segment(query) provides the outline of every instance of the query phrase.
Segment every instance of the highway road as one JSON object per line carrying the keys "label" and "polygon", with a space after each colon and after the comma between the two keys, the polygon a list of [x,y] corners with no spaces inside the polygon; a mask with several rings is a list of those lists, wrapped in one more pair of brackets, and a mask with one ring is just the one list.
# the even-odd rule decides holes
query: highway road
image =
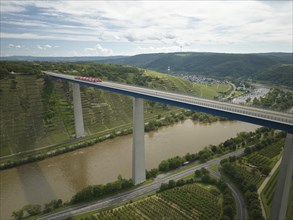
{"label": "highway road", "polygon": [[100,200],[85,204],[75,206],[56,213],[51,214],[38,219],[43,220],[50,220],[66,218],[67,217],[77,215],[95,210],[120,204],[129,201],[138,197],[155,191],[159,189],[162,183],[166,183],[170,180],[177,180],[194,173],[196,169],[197,170],[203,167],[207,168],[214,165],[219,163],[222,160],[231,156],[238,156],[244,153],[244,149],[239,149],[239,150],[223,155],[219,157],[198,165],[172,175],[168,175],[168,173],[161,178],[157,177],[152,183],[138,187],[134,189],[105,198]]}
{"label": "highway road", "polygon": [[230,116],[234,116],[234,118],[230,117],[234,120],[237,115],[240,120],[253,123],[258,124],[264,126],[268,126],[271,124],[273,128],[283,130],[279,126],[283,127],[288,132],[293,132],[293,115],[288,113],[282,112],[278,112],[259,108],[251,107],[229,103],[206,99],[185,95],[175,93],[140,87],[125,84],[121,84],[107,81],[99,82],[90,82],[82,80],[75,79],[75,76],[62,74],[57,74],[52,72],[44,71],[48,75],[58,79],[66,80],[84,85],[112,91],[118,93],[131,95],[136,97],[141,96],[146,99],[152,99],[168,101],[174,104],[178,103],[187,105],[192,106],[203,109],[208,109],[213,114],[220,115],[220,112],[228,114]]}

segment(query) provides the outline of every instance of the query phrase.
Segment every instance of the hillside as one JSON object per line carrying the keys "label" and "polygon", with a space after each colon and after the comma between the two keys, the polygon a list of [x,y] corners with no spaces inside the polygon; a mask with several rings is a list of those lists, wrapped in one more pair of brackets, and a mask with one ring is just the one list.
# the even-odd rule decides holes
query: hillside
{"label": "hillside", "polygon": [[291,64],[277,64],[279,65],[275,65],[268,69],[259,73],[256,77],[257,80],[263,81],[274,82],[274,84],[278,85],[282,85],[293,88],[293,65]]}
{"label": "hillside", "polygon": [[[274,78],[271,74],[277,74],[278,81],[276,82],[289,87],[291,85],[285,81],[293,74],[292,71],[279,74],[279,72],[272,72],[271,67],[286,64],[292,64],[292,53],[274,53],[252,54],[234,54],[212,53],[190,53],[192,52],[184,53],[171,53],[149,54],[144,54],[112,60],[108,60],[108,62],[124,64],[150,69],[161,72],[167,72],[168,66],[170,66],[170,73],[185,73],[232,79],[240,78],[241,79],[246,79],[250,78],[255,79],[260,79],[263,81],[274,83]],[[278,68],[273,70],[278,71]]]}
{"label": "hillside", "polygon": [[[189,81],[156,72],[140,70],[132,67],[125,67],[118,65],[84,63],[80,64],[48,63],[5,63],[1,62],[2,67],[0,85],[0,121],[1,129],[0,136],[1,150],[0,155],[2,156],[60,143],[70,139],[74,134],[73,108],[72,101],[72,92],[69,84],[58,81],[53,81],[40,74],[40,70],[44,69],[51,70],[55,69],[69,74],[98,76],[104,79],[125,83],[129,83],[167,90],[211,97],[218,95],[218,92],[224,92],[230,89],[230,85],[210,86],[206,86],[194,85]],[[132,98],[88,87],[81,87],[81,94],[86,132],[88,134],[92,134],[133,122],[132,121]],[[175,108],[157,103],[146,101],[145,108],[145,117],[149,118]],[[18,73],[21,69],[29,72],[24,72]],[[12,70],[15,74],[9,74]]]}

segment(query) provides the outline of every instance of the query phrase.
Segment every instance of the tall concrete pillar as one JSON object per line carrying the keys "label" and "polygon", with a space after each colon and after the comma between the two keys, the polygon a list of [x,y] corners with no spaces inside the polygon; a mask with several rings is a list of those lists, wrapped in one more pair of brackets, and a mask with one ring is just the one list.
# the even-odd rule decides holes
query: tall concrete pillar
{"label": "tall concrete pillar", "polygon": [[78,83],[72,83],[73,93],[74,114],[75,126],[75,134],[76,138],[82,137],[85,136],[84,131],[84,126],[83,117],[81,100],[80,91],[80,87]]}
{"label": "tall concrete pillar", "polygon": [[277,178],[277,182],[275,191],[274,196],[272,202],[272,206],[269,219],[273,220],[278,219],[285,219],[288,205],[288,203],[290,188],[292,178],[293,166],[293,134],[287,133],[286,139],[285,142],[285,147],[283,151],[282,161],[281,161],[279,173]]}
{"label": "tall concrete pillar", "polygon": [[145,181],[146,180],[145,165],[145,158],[144,137],[144,116],[143,99],[135,98],[134,97],[133,106],[133,134],[132,165],[132,178],[135,185],[136,185]]}

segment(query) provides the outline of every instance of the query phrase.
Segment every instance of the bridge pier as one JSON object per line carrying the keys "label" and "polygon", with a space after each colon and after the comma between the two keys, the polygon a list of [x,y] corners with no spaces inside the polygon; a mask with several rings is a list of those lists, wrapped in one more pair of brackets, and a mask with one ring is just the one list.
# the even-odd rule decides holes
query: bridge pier
{"label": "bridge pier", "polygon": [[283,152],[282,160],[280,166],[279,174],[278,174],[276,187],[274,195],[272,202],[272,206],[269,219],[273,220],[278,219],[285,219],[288,205],[289,195],[292,177],[293,169],[293,134],[288,132],[286,138],[285,142],[285,146]]}
{"label": "bridge pier", "polygon": [[72,83],[73,93],[74,114],[75,128],[75,134],[76,138],[79,138],[85,136],[84,131],[84,126],[83,117],[81,100],[80,91],[80,85],[77,83]]}
{"label": "bridge pier", "polygon": [[144,114],[143,99],[138,98],[134,98],[133,103],[133,138],[132,159],[132,175],[133,183],[136,185],[145,181],[146,180],[145,161],[145,157],[144,136]]}

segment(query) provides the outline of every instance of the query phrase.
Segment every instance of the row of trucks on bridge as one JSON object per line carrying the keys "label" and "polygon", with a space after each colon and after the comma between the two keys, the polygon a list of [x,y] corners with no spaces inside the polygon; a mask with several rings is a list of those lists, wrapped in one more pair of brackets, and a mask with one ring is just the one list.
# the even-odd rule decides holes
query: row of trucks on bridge
{"label": "row of trucks on bridge", "polygon": [[93,82],[102,82],[102,80],[98,78],[90,77],[85,77],[77,76],[79,77],[75,77],[75,79],[86,81]]}

